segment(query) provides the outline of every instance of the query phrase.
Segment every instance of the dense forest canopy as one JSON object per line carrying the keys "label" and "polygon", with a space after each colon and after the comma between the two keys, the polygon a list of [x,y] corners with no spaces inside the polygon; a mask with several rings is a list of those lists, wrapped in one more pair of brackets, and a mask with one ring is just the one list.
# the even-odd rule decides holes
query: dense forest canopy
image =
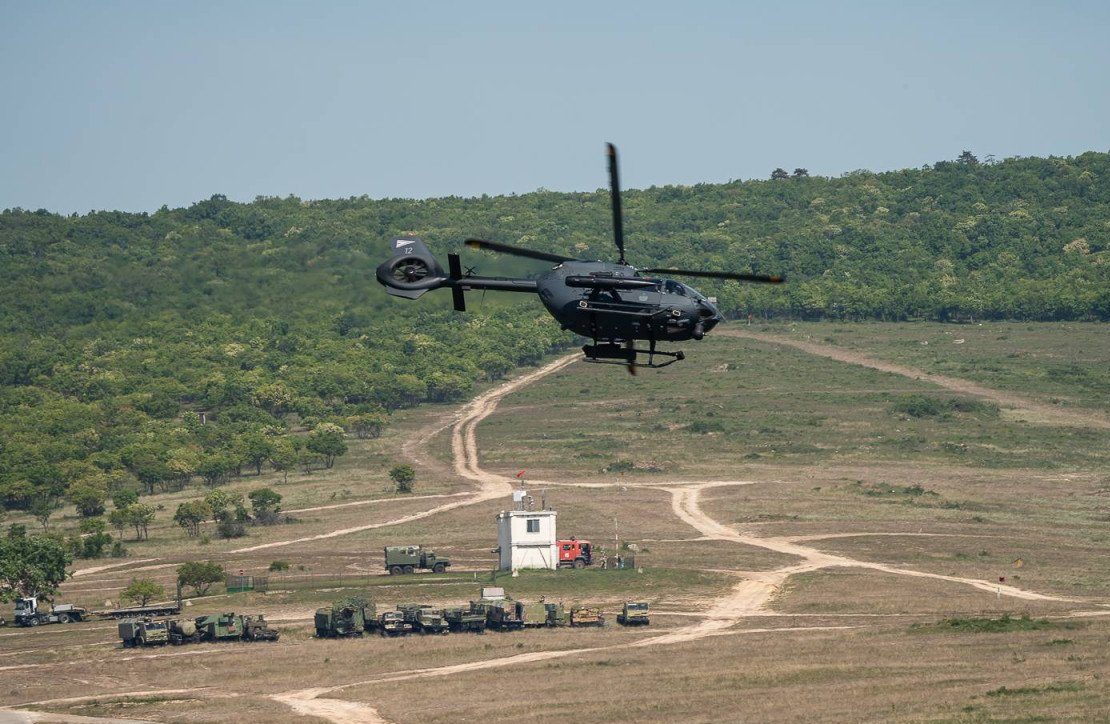
{"label": "dense forest canopy", "polygon": [[[394,409],[426,401],[458,400],[477,380],[494,379],[571,341],[530,297],[514,295],[468,300],[472,313],[451,313],[447,295],[432,293],[414,304],[388,298],[372,277],[394,234],[419,234],[441,256],[474,235],[585,258],[613,258],[608,194],[538,192],[517,196],[412,200],[262,198],[238,204],[218,195],[189,207],[146,213],[98,212],[72,217],[14,209],[0,213],[0,503],[9,508],[42,508],[68,497],[94,517],[106,496],[126,488],[150,490],[202,481],[214,486],[246,469],[332,459],[320,442],[339,426],[351,434],[376,434]],[[629,257],[632,264],[784,274],[789,283],[777,288],[706,282],[696,286],[718,297],[725,314],[860,319],[1110,319],[1110,155],[1091,152],[1072,158],[1024,158],[981,164],[970,154],[931,167],[878,174],[859,170],[834,179],[776,170],[773,180],[627,190],[624,200]],[[466,251],[463,262],[489,273],[539,274],[544,266]]]}

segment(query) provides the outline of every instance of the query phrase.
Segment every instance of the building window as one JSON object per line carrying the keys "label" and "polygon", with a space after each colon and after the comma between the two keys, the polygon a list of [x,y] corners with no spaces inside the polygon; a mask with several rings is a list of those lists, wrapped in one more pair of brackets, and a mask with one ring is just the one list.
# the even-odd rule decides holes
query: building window
{"label": "building window", "polygon": [[526,518],[527,530],[528,533],[538,533],[540,530],[540,520],[537,518],[531,518],[527,519]]}

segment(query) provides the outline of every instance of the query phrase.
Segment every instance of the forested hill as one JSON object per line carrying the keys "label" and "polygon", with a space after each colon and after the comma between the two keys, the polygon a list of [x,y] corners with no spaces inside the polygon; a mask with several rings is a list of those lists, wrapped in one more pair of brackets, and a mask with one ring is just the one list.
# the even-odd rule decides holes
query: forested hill
{"label": "forested hill", "polygon": [[[536,192],[520,196],[407,200],[262,198],[244,205],[216,196],[186,208],[139,214],[106,211],[71,217],[12,209],[0,214],[0,502],[15,508],[80,489],[188,484],[196,476],[217,483],[284,439],[296,448],[301,430],[332,424],[366,432],[388,420],[388,410],[426,400],[457,400],[477,380],[494,378],[569,341],[531,297],[470,295],[471,313],[454,315],[441,292],[412,303],[388,298],[372,277],[394,234],[420,234],[438,254],[459,249],[464,237],[478,236],[586,258],[613,258],[607,193]],[[719,297],[725,313],[863,319],[1109,319],[1110,310],[1110,154],[1087,153],[1075,158],[1024,158],[983,165],[969,155],[927,168],[877,174],[860,171],[833,180],[799,173],[772,180],[630,190],[624,196],[629,259],[635,264],[784,274],[789,283],[777,288],[705,283],[697,286]],[[539,273],[544,265],[465,252],[464,262],[484,272]],[[197,428],[196,411],[204,411],[210,424]]]}

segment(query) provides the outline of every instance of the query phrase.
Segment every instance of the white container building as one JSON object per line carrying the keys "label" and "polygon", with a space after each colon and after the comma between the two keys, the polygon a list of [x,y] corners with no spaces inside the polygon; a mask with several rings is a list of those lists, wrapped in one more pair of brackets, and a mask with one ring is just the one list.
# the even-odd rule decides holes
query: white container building
{"label": "white container building", "polygon": [[498,526],[499,568],[503,570],[536,569],[556,569],[558,564],[558,554],[556,544],[556,511],[551,510],[533,511],[514,510],[501,512],[497,518]]}

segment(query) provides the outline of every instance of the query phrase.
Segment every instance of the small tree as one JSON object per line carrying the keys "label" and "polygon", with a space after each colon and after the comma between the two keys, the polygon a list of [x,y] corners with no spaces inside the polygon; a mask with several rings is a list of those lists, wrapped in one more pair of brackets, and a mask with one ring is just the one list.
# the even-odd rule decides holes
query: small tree
{"label": "small tree", "polygon": [[118,510],[124,509],[133,504],[138,502],[139,498],[139,494],[137,490],[126,488],[115,491],[112,495],[111,499],[114,507]]}
{"label": "small tree", "polygon": [[262,488],[249,492],[248,497],[251,502],[253,516],[258,523],[265,525],[275,522],[280,509],[281,495],[269,488]]}
{"label": "small tree", "polygon": [[256,474],[260,475],[263,463],[267,461],[274,452],[274,443],[272,439],[260,432],[252,432],[243,436],[240,441],[245,461],[256,469]]}
{"label": "small tree", "polygon": [[101,517],[83,519],[79,525],[79,530],[82,535],[81,539],[81,558],[101,558],[104,554],[104,550],[112,541],[112,537],[107,531],[107,526]]}
{"label": "small tree", "polygon": [[197,595],[205,595],[213,583],[217,583],[225,579],[225,572],[222,566],[211,561],[203,562],[187,562],[177,568],[178,578],[178,585],[182,587],[191,587]]}
{"label": "small tree", "polygon": [[345,454],[348,450],[345,440],[345,433],[340,426],[330,423],[319,423],[309,435],[306,447],[309,451],[321,456],[324,460],[325,467],[330,469],[333,465],[336,457]]}
{"label": "small tree", "polygon": [[785,169],[779,168],[775,168],[771,175],[771,180],[780,180],[789,178],[789,173]]}
{"label": "small tree", "polygon": [[108,521],[111,526],[117,530],[119,536],[122,537],[125,529],[130,525],[130,520],[127,512],[130,504],[121,508],[111,511],[108,516]]}
{"label": "small tree", "polygon": [[58,504],[56,500],[53,496],[45,495],[40,495],[34,499],[29,509],[30,514],[42,525],[44,531],[48,529],[49,519],[58,508]]}
{"label": "small tree", "polygon": [[807,169],[799,167],[794,170],[793,175],[794,178],[805,178],[809,177],[809,173]]}
{"label": "small tree", "polygon": [[403,464],[396,466],[390,470],[389,475],[395,484],[399,493],[411,493],[416,476],[415,471],[410,465]]}
{"label": "small tree", "polygon": [[283,473],[283,483],[288,483],[288,472],[296,466],[299,460],[299,452],[294,444],[291,440],[284,438],[278,438],[273,442],[269,460],[271,467],[276,471]]}
{"label": "small tree", "polygon": [[136,579],[132,578],[130,583],[120,594],[122,599],[137,602],[139,606],[146,606],[152,599],[164,597],[165,593],[163,586],[150,579]]}
{"label": "small tree", "polygon": [[196,500],[183,503],[178,506],[173,519],[175,523],[184,528],[190,537],[195,537],[199,534],[201,524],[213,517],[213,511],[210,505],[203,500]]}
{"label": "small tree", "polygon": [[98,516],[105,512],[105,503],[108,497],[106,480],[103,475],[82,478],[71,485],[67,492],[67,496],[74,505],[81,516],[88,518]]}
{"label": "small tree", "polygon": [[155,514],[155,508],[149,505],[139,503],[135,503],[123,510],[126,517],[127,523],[135,529],[136,535],[135,540],[149,539],[148,530],[148,526],[154,520]]}
{"label": "small tree", "polygon": [[277,560],[270,563],[268,570],[271,572],[282,572],[286,571],[290,568],[290,564],[286,561],[282,560]]}

